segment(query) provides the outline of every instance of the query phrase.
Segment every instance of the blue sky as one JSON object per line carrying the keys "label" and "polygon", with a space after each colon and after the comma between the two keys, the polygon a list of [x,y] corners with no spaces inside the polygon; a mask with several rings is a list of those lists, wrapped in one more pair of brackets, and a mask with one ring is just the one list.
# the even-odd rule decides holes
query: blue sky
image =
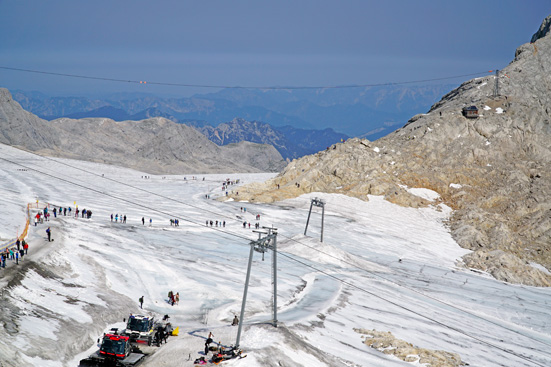
{"label": "blue sky", "polygon": [[[254,86],[305,86],[383,83],[427,79],[474,73],[506,66],[513,58],[516,47],[529,41],[545,17],[551,14],[551,0],[430,1],[426,0],[360,1],[251,1],[144,1],[138,0],[50,1],[0,0],[0,66],[130,80],[144,80],[173,83]],[[25,73],[0,69],[0,86],[12,89],[36,90],[51,94],[102,93],[136,91],[184,96],[209,90],[96,81]]]}

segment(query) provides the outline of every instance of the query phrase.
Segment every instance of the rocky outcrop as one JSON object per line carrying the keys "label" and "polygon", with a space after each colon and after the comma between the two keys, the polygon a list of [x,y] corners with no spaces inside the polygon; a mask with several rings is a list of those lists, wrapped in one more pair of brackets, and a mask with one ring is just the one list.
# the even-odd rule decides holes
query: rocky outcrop
{"label": "rocky outcrop", "polygon": [[531,43],[533,43],[549,34],[551,27],[551,15],[550,15],[543,21],[539,29],[533,36],[531,40]]}
{"label": "rocky outcrop", "polygon": [[431,350],[417,347],[403,340],[395,338],[393,334],[389,332],[383,332],[375,330],[355,329],[356,332],[361,334],[364,338],[364,343],[369,346],[380,351],[385,354],[392,355],[406,362],[417,363],[420,365],[434,367],[458,367],[463,365],[459,354],[438,350]]}
{"label": "rocky outcrop", "polygon": [[118,122],[104,118],[95,118],[75,119],[63,118],[47,122],[22,109],[6,89],[0,89],[0,143],[11,145],[40,154],[120,165],[155,174],[167,174],[225,172],[254,172],[279,171],[286,164],[276,149],[268,145],[245,143],[232,146],[220,147],[210,141],[193,127],[176,123],[161,117],[157,117],[139,121],[126,121]]}
{"label": "rocky outcrop", "polygon": [[[500,280],[539,286],[551,286],[551,275],[544,269],[551,269],[551,147],[551,35],[547,30],[549,22],[549,17],[536,35],[544,34],[533,43],[522,45],[517,49],[514,60],[500,72],[498,80],[500,94],[495,96],[496,75],[470,80],[446,95],[425,114],[414,116],[403,128],[374,142],[352,138],[343,144],[337,144],[324,151],[291,162],[280,175],[262,185],[258,184],[239,191],[240,200],[275,201],[314,191],[344,194],[367,200],[367,194],[384,195],[387,200],[402,205],[417,207],[428,203],[409,194],[403,187],[424,187],[438,192],[443,202],[455,210],[450,224],[453,236],[460,245],[476,252],[466,259],[468,266],[487,271]],[[477,106],[479,118],[466,118],[462,113],[462,107]],[[530,264],[541,264],[541,269]]]}

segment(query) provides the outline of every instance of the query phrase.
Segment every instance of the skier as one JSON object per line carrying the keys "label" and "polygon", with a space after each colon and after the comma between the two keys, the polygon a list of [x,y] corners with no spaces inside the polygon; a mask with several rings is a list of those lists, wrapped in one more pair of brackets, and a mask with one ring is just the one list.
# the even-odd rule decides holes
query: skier
{"label": "skier", "polygon": [[145,219],[146,218],[142,217],[142,225],[145,225]]}
{"label": "skier", "polygon": [[49,226],[46,231],[48,239],[48,241],[51,241],[51,231]]}
{"label": "skier", "polygon": [[143,306],[144,296],[142,296],[139,298],[140,308],[143,309]]}
{"label": "skier", "polygon": [[237,316],[238,315],[235,315],[233,320],[232,322],[232,326],[235,326],[239,324],[239,320]]}

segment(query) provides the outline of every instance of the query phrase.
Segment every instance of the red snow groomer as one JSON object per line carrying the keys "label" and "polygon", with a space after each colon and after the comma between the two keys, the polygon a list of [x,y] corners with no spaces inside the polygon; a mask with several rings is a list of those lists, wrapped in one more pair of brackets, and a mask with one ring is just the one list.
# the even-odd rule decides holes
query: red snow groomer
{"label": "red snow groomer", "polygon": [[81,360],[79,366],[84,367],[101,367],[105,366],[112,367],[120,367],[137,366],[142,362],[145,356],[141,351],[141,350],[131,345],[129,337],[121,335],[108,333],[104,335],[101,344],[100,349],[85,359]]}

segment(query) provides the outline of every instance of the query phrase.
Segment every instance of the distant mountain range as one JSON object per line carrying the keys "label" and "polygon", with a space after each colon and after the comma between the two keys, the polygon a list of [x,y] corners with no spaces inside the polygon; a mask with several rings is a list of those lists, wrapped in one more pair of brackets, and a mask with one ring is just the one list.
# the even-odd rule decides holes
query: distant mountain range
{"label": "distant mountain range", "polygon": [[371,140],[375,140],[403,126],[411,116],[427,111],[442,96],[458,85],[426,85],[424,86],[395,86],[363,87],[344,89],[271,90],[224,89],[214,93],[193,96],[188,98],[162,98],[151,95],[124,95],[101,98],[67,97],[52,97],[36,92],[13,91],[13,97],[22,107],[44,119],[51,120],[61,117],[81,118],[86,117],[107,117],[116,120],[137,120],[150,117],[164,117],[176,122],[194,121],[215,127],[239,117],[248,121],[260,121],[278,128],[285,126],[306,130],[323,130],[330,128],[342,134],[365,137]]}
{"label": "distant mountain range", "polygon": [[247,141],[262,144],[269,144],[275,147],[284,159],[292,159],[297,158],[320,151],[339,141],[348,139],[348,135],[337,133],[331,129],[317,130],[312,130],[298,129],[290,126],[280,127],[274,127],[269,124],[257,121],[250,122],[240,118],[236,118],[230,122],[220,124],[216,127],[209,126],[195,127],[200,131],[210,140],[219,145],[223,145]]}
{"label": "distant mountain range", "polygon": [[[188,174],[195,173],[274,172],[280,171],[286,164],[280,153],[271,145],[242,141],[236,144],[218,145],[212,142],[194,127],[177,123],[161,117],[152,117],[138,121],[125,121],[119,122],[99,117],[78,119],[60,118],[50,122],[24,110],[13,98],[8,89],[0,88],[0,143],[18,147],[41,155],[93,161],[129,167],[143,172],[157,174]],[[107,107],[105,112],[119,112]]]}

